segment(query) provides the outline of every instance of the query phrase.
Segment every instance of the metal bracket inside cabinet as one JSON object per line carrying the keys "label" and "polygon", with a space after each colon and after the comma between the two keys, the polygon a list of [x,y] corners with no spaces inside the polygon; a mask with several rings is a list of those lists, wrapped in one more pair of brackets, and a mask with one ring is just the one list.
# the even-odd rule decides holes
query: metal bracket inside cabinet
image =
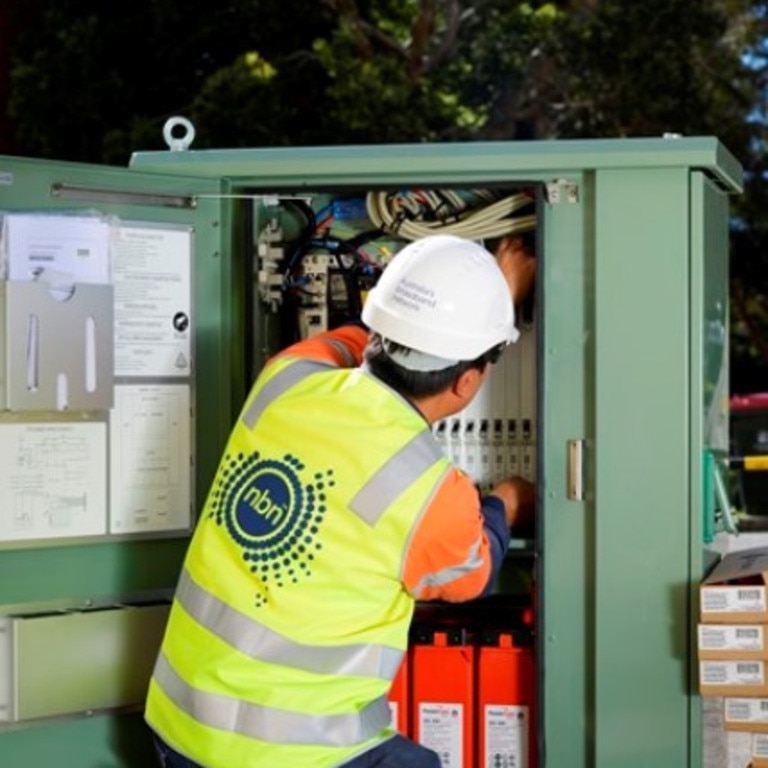
{"label": "metal bracket inside cabinet", "polygon": [[51,183],[50,192],[52,198],[82,202],[122,204],[188,209],[193,209],[197,207],[197,199],[196,195],[168,194],[122,190],[94,188],[59,182]]}
{"label": "metal bracket inside cabinet", "polygon": [[567,499],[572,500],[579,501],[584,499],[584,468],[583,464],[585,439],[572,439],[567,441]]}
{"label": "metal bracket inside cabinet", "polygon": [[703,494],[702,503],[703,509],[702,532],[704,544],[711,544],[716,534],[722,531],[732,534],[739,534],[739,529],[735,518],[724,475],[723,458],[710,449],[705,449],[703,457]]}
{"label": "metal bracket inside cabinet", "polygon": [[723,474],[723,469],[716,457],[712,464],[714,472],[714,493],[719,507],[722,520],[723,529],[728,533],[736,535],[739,531],[734,515],[734,511]]}
{"label": "metal bracket inside cabinet", "polygon": [[170,608],[169,603],[117,605],[87,610],[57,611],[36,614],[0,615],[0,730],[12,724],[62,716],[89,715],[96,711],[136,708],[142,706]]}
{"label": "metal bracket inside cabinet", "polygon": [[553,204],[558,204],[562,202],[566,202],[570,204],[578,203],[579,199],[579,187],[575,182],[563,179],[560,179],[546,183],[546,198],[548,203]]}

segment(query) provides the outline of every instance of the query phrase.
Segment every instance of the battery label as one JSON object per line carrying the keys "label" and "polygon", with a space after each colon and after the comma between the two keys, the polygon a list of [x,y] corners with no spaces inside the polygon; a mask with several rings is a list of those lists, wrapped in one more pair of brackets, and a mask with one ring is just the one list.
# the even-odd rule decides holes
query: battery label
{"label": "battery label", "polygon": [[758,723],[763,724],[768,723],[768,699],[760,698],[725,698],[725,722],[752,723]]}
{"label": "battery label", "polygon": [[701,661],[700,665],[701,683],[709,685],[749,685],[760,686],[764,684],[764,662],[753,662]]}
{"label": "battery label", "polygon": [[485,736],[483,768],[528,768],[528,732],[529,714],[527,706],[502,705],[486,705],[484,712]]}
{"label": "battery label", "polygon": [[763,627],[758,625],[744,625],[740,626],[730,625],[699,625],[699,649],[715,651],[720,650],[759,651],[764,650],[764,636]]}
{"label": "battery label", "polygon": [[766,590],[764,586],[757,586],[741,587],[728,586],[724,587],[705,587],[701,589],[702,612],[731,612],[735,613],[758,612],[766,610]]}
{"label": "battery label", "polygon": [[463,707],[462,703],[421,703],[419,707],[420,743],[424,746],[436,752],[439,756],[441,768],[462,768],[463,734],[463,724],[464,718]]}

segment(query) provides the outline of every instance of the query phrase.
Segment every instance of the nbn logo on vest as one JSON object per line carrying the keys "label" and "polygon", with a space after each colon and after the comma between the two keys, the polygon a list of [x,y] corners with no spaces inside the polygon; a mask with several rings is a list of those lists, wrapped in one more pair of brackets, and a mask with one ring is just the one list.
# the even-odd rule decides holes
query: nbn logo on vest
{"label": "nbn logo on vest", "polygon": [[265,605],[269,588],[287,586],[311,575],[313,560],[322,548],[321,529],[328,505],[327,494],[336,484],[333,469],[318,470],[308,468],[300,458],[288,453],[280,459],[264,458],[257,452],[228,454],[223,460],[208,498],[208,518],[224,529],[231,538],[243,551],[242,557],[250,571],[257,575],[261,586],[256,598],[256,606]]}
{"label": "nbn logo on vest", "polygon": [[293,527],[302,508],[301,485],[292,468],[287,465],[272,461],[258,463],[246,476],[235,494],[235,514],[237,527],[247,538],[257,538],[268,537],[279,532],[288,533]]}
{"label": "nbn logo on vest", "polygon": [[[275,502],[270,494],[270,486],[261,488],[254,485],[244,493],[241,503],[253,510],[257,516],[257,520],[261,519],[272,527],[278,528],[286,521],[288,514],[288,502],[281,503]],[[280,482],[280,486],[277,490],[282,498],[285,485]],[[279,478],[269,478],[280,480]]]}

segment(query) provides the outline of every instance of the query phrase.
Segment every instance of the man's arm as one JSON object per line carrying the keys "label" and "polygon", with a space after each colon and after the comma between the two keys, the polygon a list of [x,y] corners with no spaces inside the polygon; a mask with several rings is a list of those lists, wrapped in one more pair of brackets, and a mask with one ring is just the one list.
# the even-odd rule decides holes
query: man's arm
{"label": "man's arm", "polygon": [[[518,517],[512,506],[516,503],[511,487],[501,484],[498,495],[491,495],[482,500],[470,478],[458,469],[452,468],[437,490],[432,500],[414,529],[404,562],[403,581],[410,593],[418,600],[443,600],[453,602],[461,602],[480,596],[493,583],[507,552],[510,535],[508,520]],[[526,481],[509,481],[510,486]]]}
{"label": "man's arm", "polygon": [[509,547],[510,531],[515,535],[524,537],[532,534],[535,502],[535,485],[521,478],[514,477],[498,485],[483,499],[482,506],[484,525],[490,542],[492,567],[490,576],[484,592],[485,594],[495,581]]}

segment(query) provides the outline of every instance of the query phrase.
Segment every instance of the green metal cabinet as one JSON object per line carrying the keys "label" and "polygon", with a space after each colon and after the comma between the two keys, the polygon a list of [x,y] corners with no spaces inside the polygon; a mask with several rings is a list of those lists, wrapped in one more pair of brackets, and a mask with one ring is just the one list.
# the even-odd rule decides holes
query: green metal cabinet
{"label": "green metal cabinet", "polygon": [[[196,376],[196,494],[200,502],[257,360],[260,340],[249,338],[251,212],[253,197],[283,192],[412,187],[525,186],[538,194],[537,357],[538,526],[531,559],[537,592],[538,768],[699,768],[702,760],[700,703],[695,675],[696,586],[704,569],[706,450],[724,451],[727,434],[727,319],[728,197],[741,189],[741,166],[715,138],[677,138],[149,152],[135,154],[127,170],[5,159],[0,164],[0,208],[86,207],[145,220],[191,223],[195,228]],[[106,595],[160,591],[172,588],[186,539],[181,538],[84,542],[47,548],[0,549],[0,614],[13,613],[19,605],[100,600]],[[0,751],[4,768],[54,763],[61,768],[124,768],[151,764],[136,757],[136,744],[146,739],[138,714],[95,714],[0,728]],[[53,192],[70,189],[64,200]]]}

